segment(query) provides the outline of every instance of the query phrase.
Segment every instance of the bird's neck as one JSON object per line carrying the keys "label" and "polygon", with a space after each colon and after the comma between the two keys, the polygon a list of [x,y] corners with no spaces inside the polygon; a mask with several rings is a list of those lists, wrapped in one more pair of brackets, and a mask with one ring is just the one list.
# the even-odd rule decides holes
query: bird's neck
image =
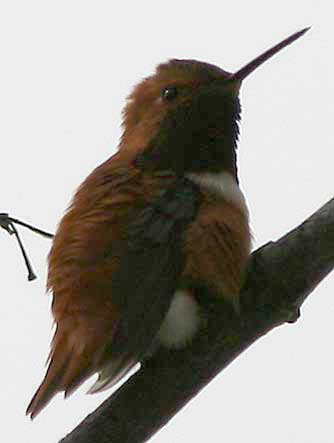
{"label": "bird's neck", "polygon": [[216,197],[221,198],[229,202],[239,209],[246,217],[248,220],[249,213],[244,195],[240,188],[236,179],[231,173],[224,171],[220,172],[211,172],[189,173],[185,176],[195,183],[204,191],[208,192]]}

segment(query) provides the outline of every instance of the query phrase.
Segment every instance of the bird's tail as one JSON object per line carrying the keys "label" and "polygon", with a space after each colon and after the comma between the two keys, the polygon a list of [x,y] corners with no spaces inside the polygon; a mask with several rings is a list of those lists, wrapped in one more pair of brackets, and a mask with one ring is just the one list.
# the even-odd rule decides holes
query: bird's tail
{"label": "bird's tail", "polygon": [[26,413],[33,419],[48,403],[57,392],[65,391],[65,396],[67,396],[95,371],[94,366],[91,362],[95,361],[96,353],[96,347],[93,351],[92,346],[87,346],[87,340],[84,347],[82,346],[67,334],[56,331],[53,341],[49,358],[47,371],[43,381],[37,390],[28,407]]}

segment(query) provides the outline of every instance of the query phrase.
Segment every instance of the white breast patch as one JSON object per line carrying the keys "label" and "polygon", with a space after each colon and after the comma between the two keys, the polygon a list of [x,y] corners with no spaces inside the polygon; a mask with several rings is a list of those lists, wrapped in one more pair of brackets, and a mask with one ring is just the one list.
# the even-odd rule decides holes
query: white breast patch
{"label": "white breast patch", "polygon": [[206,172],[204,173],[189,173],[187,176],[188,178],[201,187],[206,189],[230,202],[239,208],[244,214],[248,218],[249,214],[244,195],[234,177],[230,173],[226,172],[213,173],[211,172]]}

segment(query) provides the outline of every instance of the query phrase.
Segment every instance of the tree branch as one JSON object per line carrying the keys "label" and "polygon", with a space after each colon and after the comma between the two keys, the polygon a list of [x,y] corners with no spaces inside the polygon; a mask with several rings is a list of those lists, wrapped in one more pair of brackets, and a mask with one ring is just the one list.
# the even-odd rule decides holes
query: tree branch
{"label": "tree branch", "polygon": [[241,296],[241,315],[237,317],[227,305],[215,302],[205,307],[209,319],[204,331],[189,347],[181,351],[159,351],[134,375],[117,391],[84,420],[67,436],[59,443],[140,443],[146,441],[165,424],[220,371],[224,368],[252,343],[275,327],[285,322],[295,321],[299,315],[299,309],[306,298],[320,282],[334,267],[334,198],[302,224],[276,242],[270,242],[252,254]]}

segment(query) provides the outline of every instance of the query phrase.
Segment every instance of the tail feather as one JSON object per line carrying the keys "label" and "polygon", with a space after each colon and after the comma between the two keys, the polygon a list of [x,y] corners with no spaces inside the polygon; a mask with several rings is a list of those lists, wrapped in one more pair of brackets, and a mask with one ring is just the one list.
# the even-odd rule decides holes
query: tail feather
{"label": "tail feather", "polygon": [[61,364],[57,364],[54,359],[51,359],[49,365],[48,369],[43,381],[34,395],[26,410],[26,414],[30,416],[32,420],[49,402],[56,393],[61,390],[62,380],[67,368],[68,364],[68,358],[64,359]]}
{"label": "tail feather", "polygon": [[60,339],[56,338],[54,342],[54,347],[51,352],[49,360],[49,365],[44,379],[32,399],[25,413],[33,419],[49,402],[58,392],[65,391],[66,397],[87,378],[95,371],[92,364],[92,356],[95,357],[93,353],[89,353],[86,348],[79,350],[73,346],[69,346],[69,342],[66,336]]}
{"label": "tail feather", "polygon": [[[95,366],[93,366],[91,361],[87,359],[88,358],[84,356],[80,356],[82,357],[78,359],[76,356],[76,361],[69,367],[66,375],[63,381],[65,394],[65,398],[68,398],[86,379],[96,372]],[[78,363],[80,368],[78,372],[78,370]]]}
{"label": "tail feather", "polygon": [[114,360],[107,366],[99,372],[99,376],[95,383],[93,384],[87,392],[87,394],[93,394],[98,393],[110,388],[120,381],[136,364],[136,361],[130,360],[125,361],[121,358]]}

